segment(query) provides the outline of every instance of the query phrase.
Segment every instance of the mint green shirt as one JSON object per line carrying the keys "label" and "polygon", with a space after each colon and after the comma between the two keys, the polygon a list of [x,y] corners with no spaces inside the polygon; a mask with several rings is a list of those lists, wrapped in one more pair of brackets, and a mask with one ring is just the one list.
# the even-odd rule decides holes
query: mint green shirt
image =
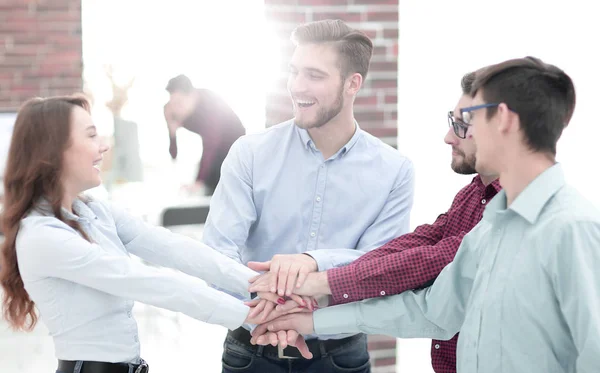
{"label": "mint green shirt", "polygon": [[449,339],[460,331],[457,354],[458,373],[600,372],[600,213],[574,189],[566,184],[561,166],[557,164],[542,172],[507,208],[505,191],[500,192],[487,206],[482,220],[464,239],[453,262],[447,265],[431,287],[398,295],[322,309],[313,314],[316,333],[364,332],[374,334],[385,334],[403,338],[424,338]]}

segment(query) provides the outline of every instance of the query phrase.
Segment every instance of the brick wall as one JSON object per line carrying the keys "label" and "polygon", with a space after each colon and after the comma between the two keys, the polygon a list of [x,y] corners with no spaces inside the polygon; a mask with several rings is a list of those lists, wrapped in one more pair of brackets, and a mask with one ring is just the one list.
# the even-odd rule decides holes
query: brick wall
{"label": "brick wall", "polygon": [[33,96],[42,96],[68,94],[82,90],[82,52],[81,29],[81,0],[1,0],[0,5],[0,110],[15,110],[25,100]]}
{"label": "brick wall", "polygon": [[397,130],[397,66],[398,44],[398,0],[265,0],[265,18],[275,31],[279,43],[276,47],[281,50],[281,67],[276,89],[268,95],[266,111],[267,125],[272,125],[293,117],[291,105],[286,89],[287,71],[287,64],[293,51],[293,46],[288,39],[294,27],[301,23],[325,19],[342,19],[352,27],[362,30],[374,41],[374,51],[369,74],[355,102],[355,116],[362,128],[389,143],[395,146]]}
{"label": "brick wall", "polygon": [[[279,43],[276,47],[281,51],[281,65],[276,89],[268,95],[266,111],[267,125],[272,125],[293,117],[291,104],[286,90],[287,66],[293,50],[289,37],[294,27],[301,23],[325,19],[342,19],[352,27],[362,30],[374,41],[374,52],[368,77],[355,102],[355,116],[362,128],[392,145],[396,146],[397,122],[397,66],[398,44],[398,0],[265,0],[265,16],[275,32]],[[369,336],[369,347],[374,373],[395,373],[396,359],[396,341],[392,338],[380,336]]]}

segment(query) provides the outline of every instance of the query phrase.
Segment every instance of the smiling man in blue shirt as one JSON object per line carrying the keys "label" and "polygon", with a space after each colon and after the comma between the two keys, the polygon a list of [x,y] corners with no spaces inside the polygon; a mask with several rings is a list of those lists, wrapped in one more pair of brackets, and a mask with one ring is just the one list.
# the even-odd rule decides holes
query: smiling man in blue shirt
{"label": "smiling man in blue shirt", "polygon": [[[288,87],[294,109],[295,118],[257,134],[244,136],[234,144],[222,167],[221,179],[212,199],[203,239],[206,244],[245,264],[251,261],[266,262],[277,254],[299,254],[291,258],[297,263],[311,265],[315,263],[306,253],[314,258],[319,267],[329,267],[349,263],[364,253],[408,231],[413,198],[413,167],[411,161],[389,146],[361,129],[353,116],[353,102],[366,77],[373,46],[368,37],[339,21],[328,20],[306,24],[297,28],[292,35],[296,48],[290,63]],[[223,358],[223,372],[288,372],[291,366],[298,371],[336,372],[345,369],[361,372],[370,372],[366,341],[364,334],[311,336],[309,343],[315,357],[312,361],[285,359],[275,347],[258,348],[250,344],[250,333],[241,328],[228,333]],[[284,290],[294,282],[279,281]],[[279,263],[282,269],[290,261]]]}

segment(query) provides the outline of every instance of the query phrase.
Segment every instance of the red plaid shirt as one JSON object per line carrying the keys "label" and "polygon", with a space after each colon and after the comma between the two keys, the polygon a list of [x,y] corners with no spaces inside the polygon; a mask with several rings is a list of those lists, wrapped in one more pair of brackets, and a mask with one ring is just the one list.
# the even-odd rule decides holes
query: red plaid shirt
{"label": "red plaid shirt", "polygon": [[[413,232],[396,238],[375,250],[368,252],[347,266],[327,270],[328,279],[335,305],[383,296],[396,294],[430,285],[446,265],[452,262],[463,238],[480,220],[487,202],[493,198],[501,188],[497,180],[485,187],[478,175],[456,195],[449,210],[437,218],[433,225],[421,225]],[[432,365],[436,373],[456,373],[456,350],[458,334],[448,341],[433,340],[431,352]]]}

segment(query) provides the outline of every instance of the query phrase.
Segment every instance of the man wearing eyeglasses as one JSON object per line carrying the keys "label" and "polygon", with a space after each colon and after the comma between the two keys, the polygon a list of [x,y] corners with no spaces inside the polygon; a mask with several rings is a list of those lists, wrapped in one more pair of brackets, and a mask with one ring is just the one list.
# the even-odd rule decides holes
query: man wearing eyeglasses
{"label": "man wearing eyeglasses", "polygon": [[[318,296],[326,294],[332,295],[333,304],[340,304],[400,293],[409,290],[421,287],[432,282],[446,265],[452,261],[464,235],[472,229],[480,220],[487,202],[491,200],[501,188],[497,180],[497,175],[491,174],[479,174],[457,194],[449,210],[439,216],[433,224],[420,226],[412,233],[406,234],[395,239],[375,250],[365,254],[347,266],[330,269],[326,272],[316,272],[309,274],[305,283],[296,293]],[[463,93],[454,110],[448,113],[449,129],[444,140],[452,148],[452,157],[451,168],[457,173],[467,175],[476,174],[475,144],[469,130],[470,126],[463,121],[463,116],[469,117],[472,100],[470,93],[476,73],[469,73],[463,77],[461,84]],[[457,335],[448,341],[433,340],[431,349],[432,365],[436,373],[456,373],[456,353]],[[319,268],[324,271],[323,265],[319,262]],[[292,307],[294,303],[290,302],[286,307]]]}

